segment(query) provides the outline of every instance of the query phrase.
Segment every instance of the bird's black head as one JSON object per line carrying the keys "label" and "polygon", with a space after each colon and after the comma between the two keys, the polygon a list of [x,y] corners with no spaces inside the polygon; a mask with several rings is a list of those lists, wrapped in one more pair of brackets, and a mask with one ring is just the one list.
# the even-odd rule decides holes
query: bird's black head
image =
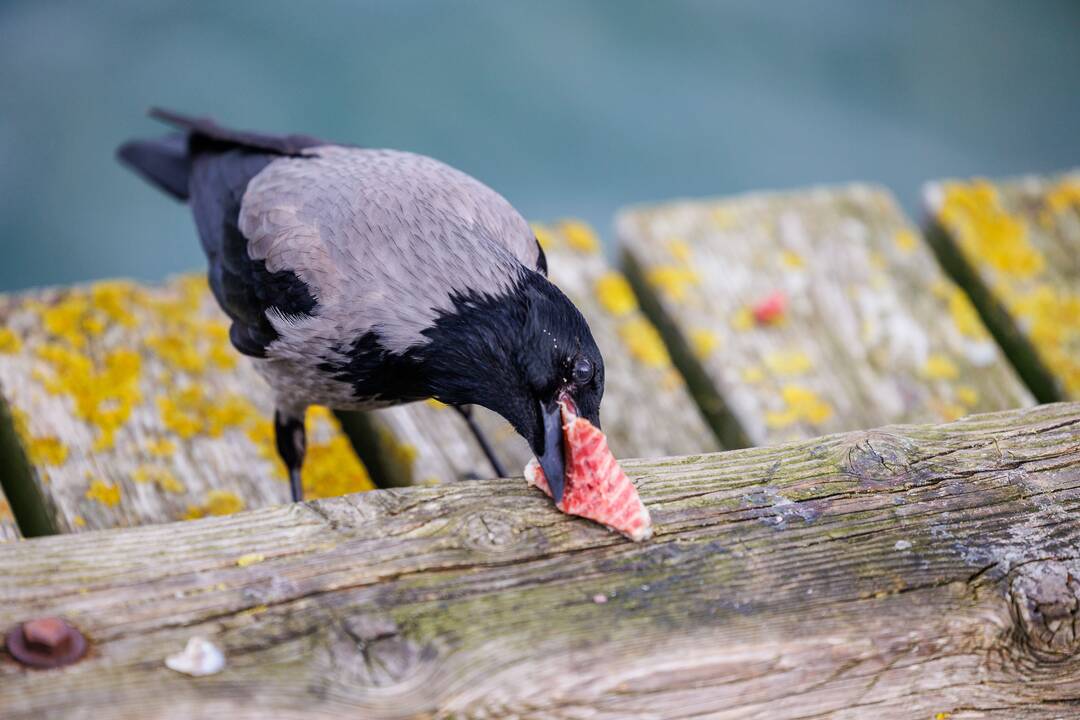
{"label": "bird's black head", "polygon": [[560,402],[570,403],[579,415],[600,427],[599,411],[604,389],[604,361],[583,316],[562,292],[539,273],[525,269],[509,293],[499,295],[457,299],[455,313],[442,317],[429,334],[429,380],[433,396],[450,404],[478,404],[501,414],[524,437],[540,461],[556,502],[561,500],[565,468]]}

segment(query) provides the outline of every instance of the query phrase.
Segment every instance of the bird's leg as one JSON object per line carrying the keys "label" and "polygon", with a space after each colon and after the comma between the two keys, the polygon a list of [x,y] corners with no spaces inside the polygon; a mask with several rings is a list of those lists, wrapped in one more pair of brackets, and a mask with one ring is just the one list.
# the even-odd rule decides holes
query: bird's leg
{"label": "bird's leg", "polygon": [[484,454],[491,465],[497,477],[507,477],[506,473],[502,465],[494,453],[486,437],[475,421],[472,415],[472,406],[468,405],[455,405],[454,408],[461,414]]}
{"label": "bird's leg", "polygon": [[299,502],[303,500],[303,491],[301,479],[301,471],[304,459],[306,447],[306,436],[304,423],[303,410],[298,416],[278,409],[275,413],[275,432],[277,448],[280,456],[288,469],[291,492],[293,502]]}

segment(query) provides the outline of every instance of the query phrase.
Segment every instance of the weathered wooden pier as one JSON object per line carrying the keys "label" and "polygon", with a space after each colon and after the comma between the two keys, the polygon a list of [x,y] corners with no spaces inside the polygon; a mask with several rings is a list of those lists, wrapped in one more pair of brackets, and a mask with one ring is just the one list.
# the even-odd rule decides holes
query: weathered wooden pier
{"label": "weathered wooden pier", "polygon": [[[858,718],[1080,718],[1080,175],[1007,181],[949,181],[927,185],[925,233],[908,220],[882,188],[855,186],[627,208],[616,220],[618,260],[606,257],[593,230],[573,220],[535,226],[556,280],[587,315],[607,361],[605,431],[655,518],[655,539],[635,545],[586,521],[562,515],[520,479],[495,479],[456,413],[429,402],[356,417],[314,411],[304,484],[313,501],[292,506],[273,446],[268,389],[228,344],[226,327],[200,278],[187,276],[153,288],[118,281],[0,298],[0,594],[0,632],[44,616],[64,616],[88,641],[86,657],[49,670],[26,668],[9,648],[0,655],[0,717],[245,717]],[[201,678],[178,673],[164,664],[197,635],[224,651],[225,669]],[[479,416],[508,467],[523,466],[529,451],[499,418]]]}

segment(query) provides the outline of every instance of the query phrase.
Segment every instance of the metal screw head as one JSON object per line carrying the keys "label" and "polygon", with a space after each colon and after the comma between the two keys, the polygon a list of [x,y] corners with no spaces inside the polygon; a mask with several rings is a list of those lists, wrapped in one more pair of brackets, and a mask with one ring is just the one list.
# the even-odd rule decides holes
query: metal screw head
{"label": "metal screw head", "polygon": [[82,658],[87,648],[86,639],[78,630],[60,617],[42,617],[24,622],[12,629],[6,636],[6,646],[8,651],[15,660],[26,666],[38,668],[53,668],[71,664]]}

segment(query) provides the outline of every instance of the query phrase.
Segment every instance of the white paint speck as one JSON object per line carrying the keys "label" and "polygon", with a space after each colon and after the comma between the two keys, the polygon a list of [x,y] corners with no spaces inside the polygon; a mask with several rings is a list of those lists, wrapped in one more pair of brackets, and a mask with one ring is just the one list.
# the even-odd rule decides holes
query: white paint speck
{"label": "white paint speck", "polygon": [[902,551],[910,549],[912,547],[912,543],[907,540],[898,540],[894,545],[894,549],[898,551]]}
{"label": "white paint speck", "polygon": [[606,603],[608,599],[606,595],[602,594],[597,594],[593,596],[592,601],[596,604],[602,604]]}
{"label": "white paint speck", "polygon": [[179,653],[166,658],[165,663],[169,669],[195,677],[211,675],[221,672],[225,666],[225,655],[216,645],[202,637],[196,636],[189,639],[183,651]]}

